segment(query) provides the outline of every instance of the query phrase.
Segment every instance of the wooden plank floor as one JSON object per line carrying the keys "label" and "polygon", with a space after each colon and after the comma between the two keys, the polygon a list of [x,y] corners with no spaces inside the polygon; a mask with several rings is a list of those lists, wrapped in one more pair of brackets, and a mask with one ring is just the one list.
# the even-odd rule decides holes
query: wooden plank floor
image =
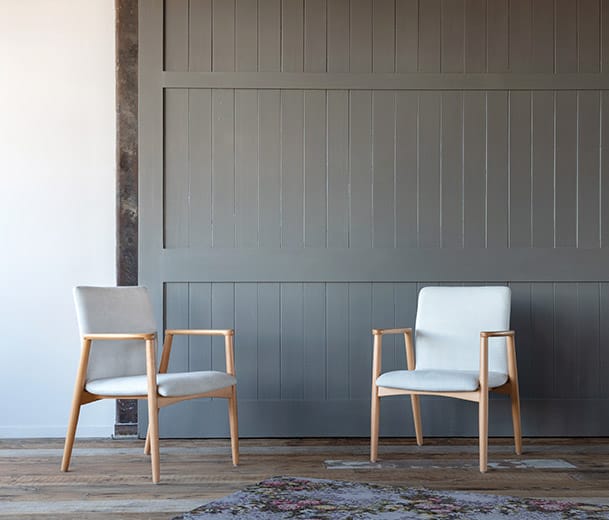
{"label": "wooden plank floor", "polygon": [[477,467],[477,445],[475,439],[427,439],[424,447],[417,447],[412,439],[385,439],[381,440],[380,465],[367,465],[368,439],[249,439],[241,441],[241,465],[235,469],[231,464],[228,440],[162,440],[161,445],[161,484],[151,484],[149,459],[143,454],[143,440],[76,440],[70,473],[59,472],[62,449],[62,439],[38,440],[0,440],[0,519],[109,519],[171,519],[175,514],[189,510],[208,500],[225,495],[270,476],[284,475],[348,480],[452,490],[463,490],[534,497],[558,497],[598,503],[609,503],[609,439],[525,439],[523,457],[514,456],[509,439],[490,439],[489,462],[496,465],[486,474],[479,474]]}

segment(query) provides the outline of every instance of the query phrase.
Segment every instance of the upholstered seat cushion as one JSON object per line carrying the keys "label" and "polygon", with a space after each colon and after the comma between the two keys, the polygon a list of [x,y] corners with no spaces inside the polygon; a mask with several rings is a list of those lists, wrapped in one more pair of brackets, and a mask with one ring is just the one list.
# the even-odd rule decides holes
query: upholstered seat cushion
{"label": "upholstered seat cushion", "polygon": [[[188,395],[205,393],[234,385],[236,381],[235,377],[223,372],[213,371],[201,371],[197,372],[157,374],[158,394],[164,397],[176,397]],[[96,395],[111,396],[138,396],[147,394],[147,375],[121,377],[100,379],[88,381],[85,387],[86,391]]]}
{"label": "upholstered seat cushion", "polygon": [[[459,392],[460,391],[474,391],[478,389],[479,385],[479,373],[475,371],[455,370],[400,370],[384,373],[376,380],[377,386],[407,390]],[[488,379],[489,387],[492,388],[500,386],[507,382],[508,376],[505,374],[497,372],[488,372]]]}

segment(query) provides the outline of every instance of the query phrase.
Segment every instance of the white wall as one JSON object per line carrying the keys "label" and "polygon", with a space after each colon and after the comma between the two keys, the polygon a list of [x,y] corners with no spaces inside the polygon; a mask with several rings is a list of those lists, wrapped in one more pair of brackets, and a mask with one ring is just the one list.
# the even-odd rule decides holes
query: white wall
{"label": "white wall", "polygon": [[[72,287],[77,284],[115,284],[115,133],[114,0],[0,0],[0,389],[0,437],[27,437],[64,436],[80,349],[72,300]],[[113,432],[114,402],[107,401],[89,405],[83,409],[78,436],[108,436]]]}

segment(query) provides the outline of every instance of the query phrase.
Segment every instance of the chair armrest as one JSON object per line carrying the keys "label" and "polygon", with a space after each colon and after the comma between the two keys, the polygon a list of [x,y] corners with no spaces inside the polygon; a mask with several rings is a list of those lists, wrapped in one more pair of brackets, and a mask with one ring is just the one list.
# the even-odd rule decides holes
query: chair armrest
{"label": "chair armrest", "polygon": [[375,335],[398,334],[412,334],[412,328],[395,328],[391,329],[387,328],[389,329],[372,329],[372,334]]}
{"label": "chair armrest", "polygon": [[506,330],[508,331],[484,331],[480,332],[480,336],[483,338],[494,337],[502,337],[513,336],[515,335],[515,331],[511,330]]}
{"label": "chair armrest", "polygon": [[166,334],[175,335],[196,335],[219,336],[234,336],[234,329],[169,329],[165,331]]}
{"label": "chair armrest", "polygon": [[155,339],[157,333],[97,333],[93,334],[87,334],[83,335],[83,339],[88,340],[150,340]]}

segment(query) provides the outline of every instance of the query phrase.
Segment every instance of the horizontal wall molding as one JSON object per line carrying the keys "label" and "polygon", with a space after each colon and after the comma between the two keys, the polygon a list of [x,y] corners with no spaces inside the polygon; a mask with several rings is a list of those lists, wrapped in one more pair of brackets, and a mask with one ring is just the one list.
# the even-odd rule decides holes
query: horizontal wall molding
{"label": "horizontal wall molding", "polygon": [[438,249],[330,249],[314,248],[292,249],[255,249],[184,248],[162,250],[160,254],[160,279],[166,282],[414,282],[418,281],[433,282],[590,282],[609,281],[609,249],[534,248]]}
{"label": "horizontal wall molding", "polygon": [[200,89],[215,88],[238,89],[357,90],[598,90],[609,90],[609,74],[588,73],[568,74],[512,74],[460,73],[414,73],[410,74],[376,73],[296,73],[274,72],[171,72],[165,71],[160,73],[160,85],[165,88],[179,88]]}

